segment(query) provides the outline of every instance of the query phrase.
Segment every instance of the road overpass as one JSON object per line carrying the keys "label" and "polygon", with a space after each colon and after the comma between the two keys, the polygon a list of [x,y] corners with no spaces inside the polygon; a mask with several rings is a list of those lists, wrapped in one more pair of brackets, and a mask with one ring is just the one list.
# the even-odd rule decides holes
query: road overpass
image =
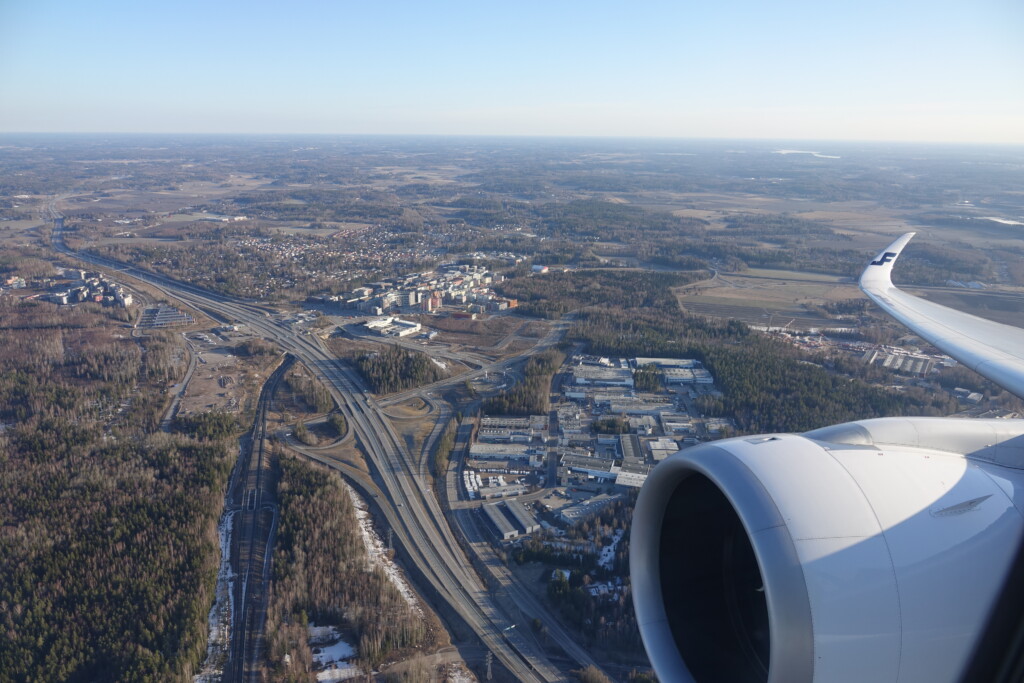
{"label": "road overpass", "polygon": [[562,681],[566,679],[534,642],[522,636],[519,629],[511,628],[515,623],[493,598],[463,553],[435,498],[424,489],[419,477],[420,466],[351,367],[331,355],[315,335],[296,334],[289,326],[273,319],[267,309],[253,302],[239,300],[138,268],[132,265],[85,252],[74,252],[64,245],[61,219],[50,204],[51,216],[56,222],[51,244],[56,251],[91,264],[112,269],[152,285],[187,304],[225,321],[235,321],[246,324],[252,332],[278,344],[319,376],[341,409],[372,463],[386,501],[391,506],[399,536],[407,540],[406,553],[440,599],[446,601],[517,681]]}

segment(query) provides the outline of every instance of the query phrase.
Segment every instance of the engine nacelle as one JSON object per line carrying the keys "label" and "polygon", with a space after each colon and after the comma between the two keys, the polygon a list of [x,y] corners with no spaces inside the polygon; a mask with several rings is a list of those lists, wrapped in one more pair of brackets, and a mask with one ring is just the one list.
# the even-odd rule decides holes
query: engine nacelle
{"label": "engine nacelle", "polygon": [[852,423],[805,434],[735,438],[683,450],[658,465],[643,487],[634,512],[630,558],[634,603],[643,641],[659,678],[664,681],[880,682],[955,681],[968,660],[1021,539],[1024,498],[1021,469],[1022,421],[1000,421],[893,418]]}

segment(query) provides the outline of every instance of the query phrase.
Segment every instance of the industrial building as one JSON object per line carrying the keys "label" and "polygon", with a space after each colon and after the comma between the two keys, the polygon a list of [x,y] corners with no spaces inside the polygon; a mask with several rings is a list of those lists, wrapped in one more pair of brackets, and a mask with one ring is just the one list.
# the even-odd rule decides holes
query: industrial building
{"label": "industrial building", "polygon": [[559,515],[562,521],[569,524],[574,524],[584,518],[601,511],[615,501],[622,497],[620,494],[600,494],[590,499],[577,504],[566,507],[559,511]]}
{"label": "industrial building", "polygon": [[694,368],[701,367],[701,363],[694,359],[655,358],[636,357],[633,362],[635,367],[639,368],[649,365],[654,365],[660,369],[675,368]]}
{"label": "industrial building", "polygon": [[506,485],[489,486],[480,488],[478,492],[480,498],[485,500],[495,498],[510,497],[522,495],[528,492],[526,486],[519,484],[504,484]]}
{"label": "industrial building", "polygon": [[666,368],[662,370],[664,382],[667,384],[713,384],[713,377],[708,370],[701,368]]}
{"label": "industrial building", "polygon": [[560,465],[558,469],[558,477],[561,484],[567,484],[573,476],[582,476],[588,479],[595,479],[601,481],[611,482],[615,480],[620,469],[614,465],[614,461],[591,456],[563,455],[560,460]]}
{"label": "industrial building", "polygon": [[382,336],[403,337],[409,336],[418,332],[422,329],[421,324],[392,317],[382,317],[368,322],[364,324],[368,330],[372,331]]}
{"label": "industrial building", "polygon": [[499,508],[499,503],[483,505],[483,509],[487,517],[491,522],[499,537],[503,540],[510,540],[518,537],[518,532],[504,514]]}
{"label": "industrial building", "polygon": [[541,527],[533,513],[522,503],[518,501],[507,501],[505,505],[525,534],[532,533],[539,530]]}
{"label": "industrial building", "polygon": [[607,405],[608,413],[619,415],[645,415],[656,416],[663,412],[675,409],[675,404],[673,400],[666,396],[657,395],[652,397],[627,397],[615,399],[605,404],[597,404],[602,406]]}
{"label": "industrial building", "polygon": [[544,415],[531,415],[526,417],[507,417],[503,416],[493,417],[482,417],[480,421],[481,428],[503,429],[516,430],[527,430],[540,431],[546,429],[548,424],[548,418]]}
{"label": "industrial building", "polygon": [[504,443],[475,443],[470,446],[469,453],[470,458],[479,460],[490,459],[498,459],[502,460],[517,459],[529,459],[533,453],[533,449],[528,446],[522,444]]}
{"label": "industrial building", "polygon": [[663,412],[659,416],[662,425],[662,429],[665,434],[684,435],[688,435],[693,434],[695,430],[693,422],[689,415],[672,412]]}
{"label": "industrial building", "polygon": [[638,437],[631,434],[624,434],[619,436],[619,447],[624,459],[629,459],[639,460],[643,459],[643,455]]}
{"label": "industrial building", "polygon": [[653,467],[651,464],[641,460],[624,460],[616,475],[615,484],[621,486],[638,488],[642,486]]}
{"label": "industrial building", "polygon": [[676,441],[668,438],[661,438],[647,442],[650,450],[653,462],[659,462],[678,451],[680,446]]}
{"label": "industrial building", "polygon": [[890,369],[904,374],[924,376],[930,373],[935,368],[935,359],[924,355],[893,351],[882,349],[874,349],[866,351],[862,359],[867,365],[876,363]]}
{"label": "industrial building", "polygon": [[603,386],[619,386],[634,387],[633,373],[627,368],[617,367],[608,367],[593,365],[578,365],[573,368],[574,383],[578,385]]}

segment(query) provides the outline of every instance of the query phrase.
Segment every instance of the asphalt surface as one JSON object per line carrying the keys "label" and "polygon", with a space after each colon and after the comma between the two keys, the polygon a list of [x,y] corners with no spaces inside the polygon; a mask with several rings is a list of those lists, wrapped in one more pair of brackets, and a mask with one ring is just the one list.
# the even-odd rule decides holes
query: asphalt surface
{"label": "asphalt surface", "polygon": [[[389,505],[395,531],[405,545],[407,555],[438,596],[458,615],[517,681],[559,681],[568,680],[531,638],[524,637],[516,622],[493,597],[463,553],[435,498],[423,487],[420,462],[406,447],[350,365],[333,358],[317,337],[295,331],[288,325],[273,318],[267,309],[251,301],[244,301],[209,291],[126,264],[87,253],[73,252],[64,245],[61,231],[55,228],[52,245],[56,250],[83,261],[117,271],[157,287],[182,302],[223,321],[235,321],[246,325],[253,333],[275,342],[320,377],[342,410],[373,465],[383,498],[379,503]],[[542,343],[550,346],[557,342],[557,326]],[[248,613],[243,617],[248,628],[252,619],[263,620],[258,614]],[[265,522],[272,526],[276,516]],[[269,572],[269,562],[265,562],[265,572]],[[60,214],[51,213],[56,222]]]}

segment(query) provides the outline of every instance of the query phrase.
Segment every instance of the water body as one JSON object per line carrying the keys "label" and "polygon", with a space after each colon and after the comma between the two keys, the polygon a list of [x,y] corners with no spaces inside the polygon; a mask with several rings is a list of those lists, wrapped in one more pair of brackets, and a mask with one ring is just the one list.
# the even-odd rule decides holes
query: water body
{"label": "water body", "polygon": [[996,217],[983,217],[979,220],[985,220],[1007,225],[1024,226],[1024,222],[1013,220]]}
{"label": "water body", "polygon": [[777,150],[772,153],[785,155],[794,154],[806,154],[811,155],[817,158],[828,159],[840,159],[840,156],[829,155],[825,155],[815,151],[797,150],[783,149],[785,150]]}

